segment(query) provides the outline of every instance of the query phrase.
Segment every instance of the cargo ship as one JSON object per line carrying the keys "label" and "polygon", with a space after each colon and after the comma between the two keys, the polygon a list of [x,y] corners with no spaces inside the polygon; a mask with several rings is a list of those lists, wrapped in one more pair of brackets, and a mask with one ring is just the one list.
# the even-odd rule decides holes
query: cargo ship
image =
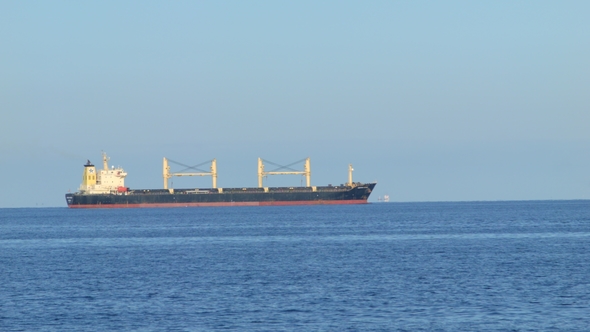
{"label": "cargo ship", "polygon": [[[341,204],[366,204],[369,197],[376,183],[361,183],[352,181],[353,167],[349,164],[349,174],[347,183],[337,186],[311,186],[310,158],[305,159],[304,171],[283,171],[265,172],[262,158],[258,158],[258,187],[230,188],[217,188],[217,164],[215,158],[211,162],[210,172],[180,173],[170,173],[169,159],[163,158],[163,169],[164,189],[133,189],[125,186],[125,178],[128,174],[120,167],[108,166],[109,157],[103,152],[103,169],[98,169],[88,160],[84,166],[82,183],[78,191],[74,193],[67,193],[65,196],[68,207],[73,208],[126,208],[181,207],[236,206],[310,205]],[[212,188],[196,188],[176,189],[168,188],[169,179],[173,176],[212,176]],[[263,178],[269,175],[281,175],[284,174],[298,174],[306,176],[306,187],[263,187]]]}

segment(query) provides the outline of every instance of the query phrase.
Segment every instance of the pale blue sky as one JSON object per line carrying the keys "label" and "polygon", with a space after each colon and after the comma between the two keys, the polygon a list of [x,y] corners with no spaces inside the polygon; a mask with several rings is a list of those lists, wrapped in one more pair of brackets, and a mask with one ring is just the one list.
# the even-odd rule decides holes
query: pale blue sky
{"label": "pale blue sky", "polygon": [[[0,1],[0,184],[0,207],[65,206],[64,193],[78,188],[85,159],[99,163],[101,150],[107,151],[113,164],[123,166],[129,173],[126,184],[132,188],[160,188],[162,156],[193,165],[217,157],[220,187],[257,186],[256,163],[258,156],[284,165],[311,156],[313,185],[345,183],[348,163],[354,164],[356,181],[379,181],[372,200],[389,193],[391,201],[590,199],[590,22],[590,1],[333,1],[262,2],[32,1]],[[175,187],[210,187],[208,178],[174,179]],[[267,185],[301,185],[299,176],[268,178]]]}

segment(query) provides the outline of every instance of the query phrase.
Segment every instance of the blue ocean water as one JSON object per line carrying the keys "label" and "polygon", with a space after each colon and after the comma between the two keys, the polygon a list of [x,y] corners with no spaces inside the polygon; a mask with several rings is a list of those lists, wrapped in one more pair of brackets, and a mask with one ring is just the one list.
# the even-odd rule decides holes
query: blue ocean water
{"label": "blue ocean water", "polygon": [[64,208],[0,209],[0,331],[165,330],[194,331],[220,330],[261,331],[294,330],[334,331],[352,330],[422,331],[487,331],[590,330],[590,201],[535,201],[527,202],[382,203],[354,206],[245,207],[157,209],[77,210]]}

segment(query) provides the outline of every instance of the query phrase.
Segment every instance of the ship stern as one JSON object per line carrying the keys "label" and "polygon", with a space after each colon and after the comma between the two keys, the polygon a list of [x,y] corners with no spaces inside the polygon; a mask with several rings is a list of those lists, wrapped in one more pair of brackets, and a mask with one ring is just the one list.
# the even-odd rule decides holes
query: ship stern
{"label": "ship stern", "polygon": [[69,193],[65,195],[66,201],[66,202],[69,208],[73,203],[74,197],[74,194],[70,193]]}

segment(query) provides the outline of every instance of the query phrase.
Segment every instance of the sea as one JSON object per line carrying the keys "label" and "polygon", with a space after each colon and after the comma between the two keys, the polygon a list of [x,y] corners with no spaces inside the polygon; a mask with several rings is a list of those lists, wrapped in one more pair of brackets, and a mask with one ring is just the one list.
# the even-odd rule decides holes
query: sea
{"label": "sea", "polygon": [[571,201],[444,202],[438,203],[377,203],[350,206],[232,207],[150,209],[103,209],[33,208],[0,209],[0,331],[435,331],[590,331],[590,200]]}

